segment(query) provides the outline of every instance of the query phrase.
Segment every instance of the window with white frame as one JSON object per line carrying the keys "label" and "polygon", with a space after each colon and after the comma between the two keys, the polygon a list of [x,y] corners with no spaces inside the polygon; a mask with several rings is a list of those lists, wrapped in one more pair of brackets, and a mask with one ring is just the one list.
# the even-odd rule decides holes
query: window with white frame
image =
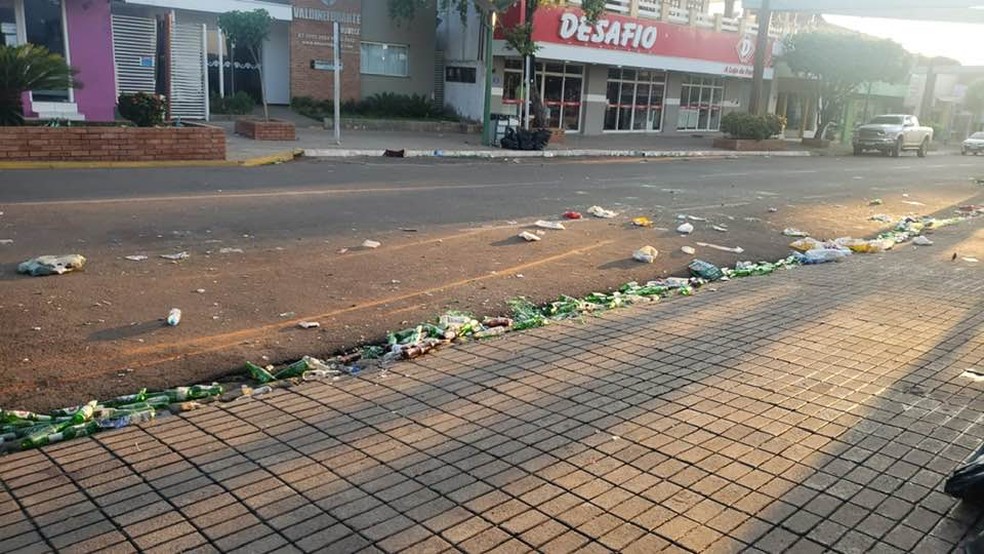
{"label": "window with white frame", "polygon": [[724,80],[720,78],[691,75],[686,75],[681,88],[680,106],[677,126],[677,130],[715,131],[719,130],[724,92]]}
{"label": "window with white frame", "polygon": [[622,68],[613,67],[608,69],[607,94],[607,108],[605,114],[604,131],[661,131],[666,74],[662,72],[642,69]]}
{"label": "window with white frame", "polygon": [[407,77],[409,73],[409,47],[405,45],[390,44],[373,42],[361,42],[361,55],[360,70],[362,74],[379,75],[399,77]]}
{"label": "window with white frame", "polygon": [[18,43],[18,36],[16,12],[14,0],[0,0],[0,46],[16,46]]}

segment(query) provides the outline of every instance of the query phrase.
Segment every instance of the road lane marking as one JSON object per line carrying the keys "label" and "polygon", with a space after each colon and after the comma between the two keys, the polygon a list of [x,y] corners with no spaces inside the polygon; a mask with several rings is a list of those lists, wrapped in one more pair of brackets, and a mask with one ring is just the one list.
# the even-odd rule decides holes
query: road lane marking
{"label": "road lane marking", "polygon": [[738,203],[722,204],[702,205],[685,207],[665,206],[657,205],[656,207],[661,209],[674,210],[681,212],[712,209],[721,208],[725,208],[740,207],[749,205],[749,202],[742,202]]}
{"label": "road lane marking", "polygon": [[6,205],[24,207],[70,205],[94,205],[120,203],[213,200],[296,197],[305,196],[334,195],[412,192],[445,190],[476,189],[561,184],[564,180],[553,180],[549,181],[540,181],[497,183],[466,185],[439,185],[421,186],[318,190],[314,189],[240,193],[221,193],[190,195],[114,198],[75,200],[32,201],[22,202],[2,202]]}
{"label": "road lane marking", "polygon": [[727,172],[723,173],[701,174],[696,177],[702,179],[708,178],[721,177],[732,177],[749,176],[753,174],[752,172]]}

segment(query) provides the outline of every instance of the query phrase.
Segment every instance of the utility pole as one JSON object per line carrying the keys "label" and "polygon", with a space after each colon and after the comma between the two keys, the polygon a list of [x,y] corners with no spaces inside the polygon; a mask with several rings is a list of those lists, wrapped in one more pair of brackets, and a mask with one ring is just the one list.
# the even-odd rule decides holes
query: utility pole
{"label": "utility pole", "polygon": [[340,25],[338,21],[333,21],[333,64],[334,68],[333,75],[334,87],[333,104],[334,136],[336,145],[341,145],[341,140],[340,108],[341,102],[341,76],[342,66],[340,50],[341,48]]}
{"label": "utility pole", "polygon": [[917,116],[921,120],[930,120],[932,109],[935,103],[935,92],[937,77],[935,70],[936,57],[930,59],[927,69],[926,79],[924,86],[923,94]]}
{"label": "utility pole", "polygon": [[484,102],[483,129],[483,144],[487,146],[492,146],[494,139],[494,132],[492,128],[491,115],[491,98],[493,63],[492,56],[492,51],[493,30],[495,23],[495,12],[491,7],[488,11],[488,21],[486,25],[485,36],[485,52],[486,60]]}
{"label": "utility pole", "polygon": [[[531,61],[529,55],[524,55],[523,64],[523,86],[521,87],[522,95],[522,108],[521,112],[522,120],[522,128],[528,130],[530,126],[530,65]],[[520,25],[526,24],[527,19],[527,4],[526,0],[520,0]]]}
{"label": "utility pole", "polygon": [[762,5],[757,15],[758,24],[751,91],[748,112],[754,114],[760,114],[765,111],[762,101],[763,86],[765,65],[769,40],[769,30],[771,18],[770,0],[762,0]]}

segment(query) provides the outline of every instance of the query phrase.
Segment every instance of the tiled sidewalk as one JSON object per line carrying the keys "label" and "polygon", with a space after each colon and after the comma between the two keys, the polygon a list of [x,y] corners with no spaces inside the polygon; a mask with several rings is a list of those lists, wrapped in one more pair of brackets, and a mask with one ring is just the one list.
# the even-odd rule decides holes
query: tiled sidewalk
{"label": "tiled sidewalk", "polygon": [[696,296],[455,348],[394,367],[390,372],[313,384],[0,459],[0,552],[184,551],[495,552],[728,552],[947,552],[981,527],[981,512],[942,494],[942,481],[984,438],[982,386],[959,375],[968,368],[984,369],[984,275],[978,265],[949,260],[950,252],[982,244],[980,220],[935,234],[936,246],[867,257],[719,285]]}

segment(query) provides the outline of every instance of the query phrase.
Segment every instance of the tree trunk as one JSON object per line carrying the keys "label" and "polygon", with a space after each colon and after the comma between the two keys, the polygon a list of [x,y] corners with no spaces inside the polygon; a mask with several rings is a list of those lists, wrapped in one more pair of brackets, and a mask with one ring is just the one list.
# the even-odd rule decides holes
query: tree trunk
{"label": "tree trunk", "polygon": [[262,65],[260,62],[260,57],[263,49],[252,49],[252,55],[258,71],[260,82],[260,90],[261,102],[263,106],[264,115],[264,119],[268,121],[270,120],[265,90],[265,83]]}

